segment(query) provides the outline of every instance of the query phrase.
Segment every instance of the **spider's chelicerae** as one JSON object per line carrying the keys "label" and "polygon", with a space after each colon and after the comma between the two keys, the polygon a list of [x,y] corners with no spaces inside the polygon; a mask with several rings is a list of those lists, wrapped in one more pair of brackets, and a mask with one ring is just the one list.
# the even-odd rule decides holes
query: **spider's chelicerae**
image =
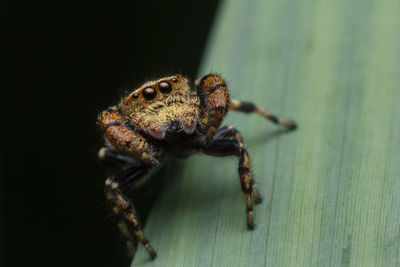
{"label": "spider's chelicerae", "polygon": [[110,107],[99,114],[97,124],[100,130],[104,133],[106,141],[104,147],[99,150],[99,158],[112,167],[112,172],[105,182],[105,191],[106,197],[119,221],[118,226],[127,241],[128,249],[133,256],[138,240],[142,243],[152,258],[156,258],[156,253],[144,235],[133,205],[122,193],[122,189],[128,184],[140,182],[149,170],[158,165],[161,158],[167,153],[182,158],[198,152],[216,156],[235,156],[239,158],[238,169],[241,187],[245,197],[248,229],[254,229],[253,202],[258,203],[262,200],[254,184],[249,156],[243,145],[243,139],[240,133],[234,128],[230,126],[219,127],[229,109],[245,112],[255,112],[277,124],[290,129],[296,129],[295,122],[282,120],[251,103],[231,99],[225,82],[219,75],[209,74],[195,81],[193,92],[188,79],[180,75],[175,75],[146,83],[123,98],[118,105]]}

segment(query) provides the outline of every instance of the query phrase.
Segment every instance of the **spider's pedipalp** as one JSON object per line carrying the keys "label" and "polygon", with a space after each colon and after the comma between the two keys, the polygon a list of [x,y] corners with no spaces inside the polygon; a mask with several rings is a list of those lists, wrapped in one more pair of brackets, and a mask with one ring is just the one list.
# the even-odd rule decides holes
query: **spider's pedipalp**
{"label": "spider's pedipalp", "polygon": [[228,110],[230,98],[226,83],[223,78],[218,75],[214,74],[209,74],[196,81],[196,85],[197,93],[200,99],[200,110],[199,127],[205,132],[205,136],[207,141],[211,141],[213,137],[220,125]]}
{"label": "spider's pedipalp", "polygon": [[99,114],[97,124],[101,131],[104,132],[105,136],[110,143],[117,149],[126,153],[134,157],[134,158],[138,158],[145,163],[150,166],[154,166],[158,164],[158,160],[156,158],[157,151],[158,151],[156,147],[146,140],[146,138],[129,128],[125,125],[125,121],[121,115],[117,110],[115,106]]}

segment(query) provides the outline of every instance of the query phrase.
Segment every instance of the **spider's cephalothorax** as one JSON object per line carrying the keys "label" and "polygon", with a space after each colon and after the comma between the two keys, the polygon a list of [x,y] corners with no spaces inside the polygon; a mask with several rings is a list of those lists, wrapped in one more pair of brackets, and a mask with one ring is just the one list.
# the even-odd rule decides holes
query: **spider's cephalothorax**
{"label": "spider's cephalothorax", "polygon": [[149,170],[159,164],[159,159],[165,154],[183,157],[198,152],[216,156],[228,156],[233,155],[239,158],[238,170],[242,189],[246,202],[247,226],[250,230],[254,228],[253,202],[259,203],[261,198],[254,184],[249,156],[243,145],[242,135],[234,128],[230,126],[220,127],[221,122],[229,109],[247,112],[256,112],[275,123],[290,129],[296,129],[296,123],[289,121],[281,120],[251,103],[238,101],[230,98],[225,81],[219,75],[210,74],[196,80],[193,92],[188,79],[180,75],[176,75],[148,82],[122,99],[118,106],[113,106],[99,114],[97,124],[106,137],[106,146],[100,149],[99,156],[103,161],[112,167],[112,175],[106,179],[105,188],[106,197],[119,221],[118,225],[122,233],[126,237],[128,250],[133,256],[138,240],[142,243],[152,258],[156,258],[156,253],[144,236],[133,205],[122,193],[122,187],[132,183],[139,183]]}

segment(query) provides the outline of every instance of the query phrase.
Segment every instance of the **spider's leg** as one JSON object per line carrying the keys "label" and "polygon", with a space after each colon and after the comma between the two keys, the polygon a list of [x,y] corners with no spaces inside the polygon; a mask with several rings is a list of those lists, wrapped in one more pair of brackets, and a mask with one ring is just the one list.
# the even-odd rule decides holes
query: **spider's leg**
{"label": "spider's leg", "polygon": [[123,213],[119,208],[115,206],[113,209],[113,211],[118,221],[117,225],[122,235],[126,240],[126,246],[127,252],[129,257],[133,257],[135,255],[137,247],[138,242],[134,235],[133,235],[132,231],[129,230],[129,225],[130,225],[129,221],[127,221]]}
{"label": "spider's leg", "polygon": [[[128,199],[122,194],[122,188],[131,182],[136,181],[145,175],[148,169],[158,164],[157,157],[161,152],[143,136],[128,126],[116,107],[112,107],[99,114],[97,124],[100,129],[105,135],[107,142],[116,150],[100,150],[100,157],[109,161],[114,162],[114,167],[118,172],[106,179],[105,186],[105,194],[113,209],[114,213],[121,214],[125,219],[124,224],[130,226],[127,228],[132,228],[134,237],[143,244],[150,255],[154,260],[156,253],[144,236],[137,216],[134,207]],[[121,224],[120,229],[124,232],[124,225]]]}
{"label": "spider's leg", "polygon": [[288,129],[295,129],[297,128],[297,124],[293,121],[285,120],[283,120],[272,114],[253,104],[254,103],[247,102],[243,102],[235,99],[231,99],[230,102],[229,109],[240,111],[247,113],[251,113],[254,112],[266,118],[274,123],[282,126]]}
{"label": "spider's leg", "polygon": [[204,148],[203,152],[207,154],[218,156],[223,156],[236,155],[239,159],[239,164],[238,169],[240,180],[242,190],[245,196],[246,202],[247,224],[248,229],[253,230],[254,226],[253,197],[255,202],[261,202],[261,197],[258,193],[254,194],[253,178],[252,173],[250,158],[248,153],[243,147],[243,141],[242,137],[238,131],[233,128],[229,130],[225,136],[225,137],[232,136],[233,140],[229,139],[225,139],[221,138],[215,139],[208,145]]}
{"label": "spider's leg", "polygon": [[116,149],[121,151],[129,155],[134,158],[137,158],[145,164],[150,166],[154,166],[158,164],[157,158],[158,150],[154,145],[147,141],[145,137],[138,133],[133,130],[126,125],[124,120],[115,107],[113,107],[99,114],[97,124],[99,128],[104,134],[109,143],[113,145]]}
{"label": "spider's leg", "polygon": [[228,137],[234,137],[235,140],[243,146],[243,140],[241,135],[233,126],[229,125],[227,126],[225,126],[219,129],[214,136],[214,140],[221,139]]}
{"label": "spider's leg", "polygon": [[141,164],[141,162],[135,158],[125,153],[123,153],[115,149],[107,147],[103,147],[99,149],[98,156],[101,161],[107,166],[114,167],[134,166],[139,167]]}
{"label": "spider's leg", "polygon": [[[134,173],[135,171],[134,167],[136,166],[139,167],[139,161],[117,150],[113,149],[109,147],[103,147],[98,151],[98,156],[104,164],[117,170],[119,172],[115,174],[113,180],[123,181],[123,185],[130,183],[135,177]],[[129,227],[130,223],[126,219],[122,211],[118,207],[111,203],[112,209],[116,218],[118,222],[117,224],[123,237],[125,238],[127,251],[129,256],[132,257],[135,255],[138,242],[134,235],[132,231],[129,231]],[[125,167],[130,165],[130,168]],[[123,170],[121,169],[126,168]]]}
{"label": "spider's leg", "polygon": [[[233,137],[243,148],[243,139],[241,135],[233,126],[229,125],[230,126],[225,126],[219,129],[217,133],[215,134],[214,138],[214,142],[219,139],[227,138],[228,137]],[[252,179],[252,197],[254,201],[255,204],[258,204],[262,202],[262,197],[259,192],[255,184],[254,183],[254,179]]]}
{"label": "spider's leg", "polygon": [[[139,179],[144,176],[147,171],[147,167],[133,167],[133,168],[122,171],[106,179],[105,184],[105,191],[106,197],[112,207],[113,211],[118,217],[123,218],[118,225],[123,235],[127,236],[133,229],[133,234],[136,239],[142,243],[150,255],[152,259],[156,258],[156,253],[144,235],[137,216],[134,206],[122,192],[122,187],[131,182]],[[127,244],[133,246],[130,250],[134,249],[134,244]],[[130,174],[128,176],[129,170]],[[129,242],[129,235],[128,240]]]}

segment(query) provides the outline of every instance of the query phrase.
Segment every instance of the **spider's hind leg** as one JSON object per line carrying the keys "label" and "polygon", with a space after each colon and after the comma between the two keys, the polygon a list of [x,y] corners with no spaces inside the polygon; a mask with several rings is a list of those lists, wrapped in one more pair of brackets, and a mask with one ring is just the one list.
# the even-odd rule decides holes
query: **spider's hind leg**
{"label": "spider's hind leg", "polygon": [[266,118],[274,123],[278,125],[280,125],[288,129],[292,130],[297,128],[297,124],[293,121],[285,120],[283,120],[272,114],[266,111],[252,103],[240,101],[235,99],[231,99],[230,103],[229,108],[230,109],[247,113],[251,113],[254,112]]}

